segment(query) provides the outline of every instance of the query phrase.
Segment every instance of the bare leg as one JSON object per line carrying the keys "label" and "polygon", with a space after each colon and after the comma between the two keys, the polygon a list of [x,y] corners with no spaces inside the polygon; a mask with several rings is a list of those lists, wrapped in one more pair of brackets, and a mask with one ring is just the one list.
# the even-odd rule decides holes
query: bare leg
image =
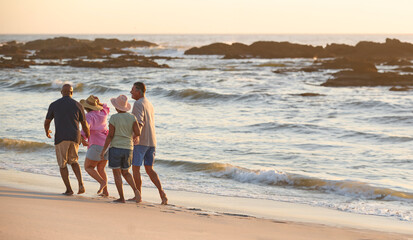
{"label": "bare leg", "polygon": [[67,195],[73,195],[73,191],[70,184],[68,168],[66,167],[64,168],[60,168],[60,173],[63,181],[66,187],[66,192],[62,194]]}
{"label": "bare leg", "polygon": [[164,191],[161,185],[161,183],[158,176],[156,172],[154,171],[153,166],[145,166],[146,173],[147,173],[151,180],[157,188],[160,195],[162,201],[161,204],[166,205],[167,205],[168,201],[168,199],[165,192]]}
{"label": "bare leg", "polygon": [[132,176],[129,172],[128,170],[122,170],[122,174],[125,179],[130,186],[131,186],[135,194],[135,201],[138,203],[142,201],[140,192],[136,187],[134,180]]}
{"label": "bare leg", "polygon": [[132,166],[133,177],[135,182],[136,188],[141,192],[142,183],[140,171],[140,166]]}
{"label": "bare leg", "polygon": [[123,191],[123,186],[121,173],[121,169],[113,169],[114,179],[116,187],[118,191],[119,195],[120,198],[114,201],[115,202],[125,203],[125,201]]}
{"label": "bare leg", "polygon": [[79,163],[75,162],[77,163],[72,163],[71,165],[79,184],[79,187],[78,194],[81,194],[85,192],[85,188],[84,187],[82,178],[81,171]]}
{"label": "bare leg", "polygon": [[97,194],[101,194],[103,190],[106,186],[106,182],[100,174],[95,169],[99,162],[98,161],[94,161],[87,158],[86,158],[84,166],[87,173],[93,178],[100,183],[100,187],[98,191],[97,190]]}
{"label": "bare leg", "polygon": [[101,160],[103,161],[99,161],[97,165],[97,170],[100,176],[101,176],[105,183],[105,187],[104,187],[102,192],[102,196],[109,196],[108,190],[107,187],[107,175],[105,169],[106,165],[108,161],[106,160]]}

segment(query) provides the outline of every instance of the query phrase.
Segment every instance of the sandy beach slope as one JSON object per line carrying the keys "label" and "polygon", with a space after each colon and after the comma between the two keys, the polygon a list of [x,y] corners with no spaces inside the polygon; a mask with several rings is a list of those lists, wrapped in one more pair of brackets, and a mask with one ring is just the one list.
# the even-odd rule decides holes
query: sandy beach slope
{"label": "sandy beach slope", "polygon": [[121,204],[111,203],[112,199],[85,197],[76,195],[69,197],[58,194],[15,189],[6,187],[0,187],[0,239],[118,239],[219,239],[372,239],[413,239],[412,235],[346,228],[334,227],[316,224],[269,220],[234,214],[206,212],[200,209],[183,207],[172,205],[164,206],[147,202],[140,204],[131,203]]}

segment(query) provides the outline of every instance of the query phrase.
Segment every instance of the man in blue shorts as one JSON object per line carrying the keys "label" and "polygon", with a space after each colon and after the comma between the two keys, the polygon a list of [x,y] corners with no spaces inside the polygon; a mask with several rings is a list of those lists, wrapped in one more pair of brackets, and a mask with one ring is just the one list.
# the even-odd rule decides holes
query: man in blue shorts
{"label": "man in blue shorts", "polygon": [[132,167],[133,175],[137,189],[141,192],[142,182],[140,172],[140,168],[144,163],[145,170],[148,175],[158,190],[162,201],[161,204],[166,205],[168,201],[167,197],[162,187],[158,176],[153,167],[155,157],[156,141],[154,115],[154,110],[153,106],[145,96],[146,88],[145,84],[141,82],[135,82],[130,92],[132,96],[132,99],[136,100],[133,106],[132,113],[137,119],[140,129],[140,136],[134,139],[134,143]]}

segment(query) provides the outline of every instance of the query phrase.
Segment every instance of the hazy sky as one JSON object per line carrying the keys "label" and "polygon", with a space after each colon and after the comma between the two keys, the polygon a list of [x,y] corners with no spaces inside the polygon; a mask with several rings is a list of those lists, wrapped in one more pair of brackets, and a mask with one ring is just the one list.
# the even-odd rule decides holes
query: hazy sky
{"label": "hazy sky", "polygon": [[413,0],[0,0],[0,34],[38,34],[130,33],[223,33],[389,33],[413,33]]}

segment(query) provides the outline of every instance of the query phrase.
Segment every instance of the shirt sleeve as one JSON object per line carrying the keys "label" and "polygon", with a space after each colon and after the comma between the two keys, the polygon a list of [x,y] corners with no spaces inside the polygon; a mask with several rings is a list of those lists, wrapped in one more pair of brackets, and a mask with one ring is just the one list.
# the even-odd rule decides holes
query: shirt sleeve
{"label": "shirt sleeve", "polygon": [[48,110],[47,114],[46,115],[46,119],[52,120],[54,117],[54,115],[53,104],[50,104]]}
{"label": "shirt sleeve", "polygon": [[136,118],[139,124],[143,126],[144,124],[144,111],[143,104],[139,103],[140,102],[135,102],[132,111],[132,113]]}

